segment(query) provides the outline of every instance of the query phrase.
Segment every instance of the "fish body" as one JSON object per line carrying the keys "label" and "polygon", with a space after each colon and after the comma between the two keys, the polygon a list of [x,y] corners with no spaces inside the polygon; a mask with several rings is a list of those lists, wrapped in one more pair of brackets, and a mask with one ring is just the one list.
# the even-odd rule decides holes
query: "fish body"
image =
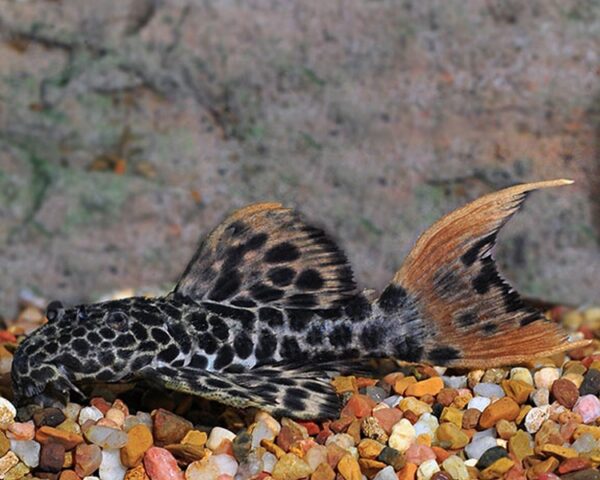
{"label": "fish body", "polygon": [[69,393],[85,382],[125,382],[144,380],[169,389],[190,393],[239,407],[255,406],[277,414],[301,418],[324,418],[336,415],[339,402],[329,383],[329,376],[361,369],[373,358],[389,358],[440,365],[485,367],[515,362],[579,346],[568,342],[565,333],[535,310],[525,306],[515,291],[498,274],[490,253],[499,229],[518,208],[530,190],[569,183],[561,180],[516,186],[482,198],[444,217],[421,237],[399,271],[379,297],[373,299],[358,291],[345,255],[323,231],[306,223],[299,214],[276,203],[256,204],[236,211],[205,238],[172,292],[161,298],[137,297],[69,308],[54,302],[47,309],[48,322],[23,341],[15,354],[12,375],[17,402],[46,404],[68,400]]}

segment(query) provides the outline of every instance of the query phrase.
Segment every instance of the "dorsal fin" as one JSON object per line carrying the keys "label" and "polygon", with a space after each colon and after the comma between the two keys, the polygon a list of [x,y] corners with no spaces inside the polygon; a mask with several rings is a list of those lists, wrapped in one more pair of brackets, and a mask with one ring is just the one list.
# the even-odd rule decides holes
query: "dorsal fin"
{"label": "dorsal fin", "polygon": [[486,368],[490,366],[522,362],[537,356],[544,356],[580,346],[585,343],[568,343],[566,333],[557,325],[549,321],[538,311],[525,305],[517,293],[498,273],[491,252],[498,232],[510,217],[518,211],[528,192],[538,189],[571,184],[570,180],[555,180],[518,185],[486,195],[445,216],[422,235],[389,286],[379,299],[380,304],[390,304],[388,298],[412,299],[430,335],[424,345],[425,355],[431,363],[442,365]]}
{"label": "dorsal fin", "polygon": [[235,211],[205,238],[177,284],[175,291],[199,301],[217,302],[235,307],[250,308],[266,304],[282,308],[327,309],[333,308],[356,294],[356,287],[351,270],[343,253],[321,229],[306,224],[296,212],[277,203],[258,203]]}

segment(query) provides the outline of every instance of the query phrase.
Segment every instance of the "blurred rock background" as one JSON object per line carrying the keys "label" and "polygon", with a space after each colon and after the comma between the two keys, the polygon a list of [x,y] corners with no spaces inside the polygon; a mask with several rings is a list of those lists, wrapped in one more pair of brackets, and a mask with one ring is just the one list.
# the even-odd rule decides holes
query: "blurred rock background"
{"label": "blurred rock background", "polygon": [[517,182],[563,177],[577,180],[574,186],[531,196],[524,211],[503,232],[497,254],[504,274],[527,295],[576,304],[597,301],[600,283],[600,2],[588,0],[390,1],[382,0],[232,1],[150,0],[54,1],[0,0],[0,313],[13,314],[21,289],[29,288],[47,298],[70,303],[92,300],[104,292],[125,287],[171,288],[193,252],[199,238],[232,209],[253,201],[276,200],[298,208],[333,234],[348,253],[361,286],[380,288],[387,283],[418,235],[442,214],[480,195]]}

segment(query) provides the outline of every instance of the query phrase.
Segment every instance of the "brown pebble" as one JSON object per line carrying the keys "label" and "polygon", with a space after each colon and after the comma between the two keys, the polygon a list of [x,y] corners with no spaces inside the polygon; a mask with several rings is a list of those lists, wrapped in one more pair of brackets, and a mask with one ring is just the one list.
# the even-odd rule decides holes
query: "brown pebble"
{"label": "brown pebble", "polygon": [[77,446],[75,453],[75,471],[79,476],[84,477],[90,475],[99,468],[102,460],[102,450],[96,445],[81,444]]}
{"label": "brown pebble", "polygon": [[161,445],[179,443],[184,436],[193,428],[193,424],[187,420],[164,409],[160,408],[151,413],[154,422],[153,429],[153,435],[157,444]]}
{"label": "brown pebble", "polygon": [[39,443],[44,444],[50,442],[57,442],[62,444],[66,450],[70,450],[84,441],[82,436],[77,434],[63,431],[53,427],[43,426],[36,433],[35,438]]}
{"label": "brown pebble", "polygon": [[406,410],[404,413],[404,418],[406,418],[410,423],[414,425],[417,422],[419,418],[419,416],[413,412],[409,410]]}
{"label": "brown pebble", "polygon": [[579,391],[575,384],[569,380],[561,378],[553,382],[551,389],[551,393],[557,402],[569,409],[572,409],[579,397]]}
{"label": "brown pebble", "polygon": [[431,476],[431,480],[453,480],[452,475],[451,477],[448,473],[441,471],[434,473],[432,477]]}
{"label": "brown pebble", "polygon": [[462,428],[467,430],[474,429],[478,424],[481,413],[478,409],[471,408],[466,410],[463,416],[462,423]]}
{"label": "brown pebble", "polygon": [[72,470],[65,470],[59,475],[59,480],[81,480],[79,476]]}
{"label": "brown pebble", "polygon": [[50,442],[41,446],[39,465],[39,469],[45,472],[52,472],[57,473],[61,471],[63,467],[65,456],[65,448],[62,444],[54,442]]}
{"label": "brown pebble", "polygon": [[482,413],[479,420],[479,424],[481,428],[485,429],[493,427],[500,419],[503,419],[511,421],[515,419],[518,415],[520,410],[519,406],[511,397],[503,397],[498,400],[490,404]]}
{"label": "brown pebble", "polygon": [[458,390],[451,388],[443,388],[438,394],[436,398],[438,402],[447,407],[451,405],[454,400],[458,395]]}
{"label": "brown pebble", "polygon": [[33,415],[33,421],[37,427],[46,426],[55,427],[62,423],[66,418],[65,414],[58,408],[53,407],[37,410]]}

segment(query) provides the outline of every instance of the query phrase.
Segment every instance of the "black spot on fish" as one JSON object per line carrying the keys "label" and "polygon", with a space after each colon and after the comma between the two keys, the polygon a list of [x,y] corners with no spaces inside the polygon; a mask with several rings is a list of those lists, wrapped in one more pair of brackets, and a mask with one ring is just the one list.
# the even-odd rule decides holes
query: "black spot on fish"
{"label": "black spot on fish", "polygon": [[409,361],[416,362],[420,361],[423,355],[424,350],[421,344],[418,339],[411,337],[404,337],[394,345],[394,350],[396,358]]}
{"label": "black spot on fish", "polygon": [[368,350],[373,350],[377,348],[382,344],[383,340],[383,336],[384,332],[382,327],[379,325],[372,324],[374,325],[367,325],[362,329],[362,333],[359,337],[362,344]]}
{"label": "black spot on fish", "polygon": [[283,313],[279,310],[274,308],[268,307],[263,307],[259,309],[259,319],[261,322],[268,323],[272,327],[277,327],[283,325],[284,321],[283,320]]}
{"label": "black spot on fish", "polygon": [[472,281],[473,287],[478,294],[482,295],[487,293],[493,285],[501,286],[505,285],[501,278],[499,276],[495,268],[494,263],[491,257],[486,257],[480,261],[483,265],[479,273]]}
{"label": "black spot on fish", "polygon": [[227,382],[223,380],[216,378],[209,378],[207,379],[206,380],[206,384],[210,387],[218,389],[227,389],[231,387],[231,385]]}
{"label": "black spot on fish", "polygon": [[219,350],[217,354],[216,358],[214,362],[214,369],[221,369],[228,365],[233,361],[234,353],[233,348],[229,345],[223,345]]}
{"label": "black spot on fish", "polygon": [[100,335],[106,339],[110,340],[115,338],[116,337],[116,333],[113,329],[106,327],[101,327],[99,331]]}
{"label": "black spot on fish", "polygon": [[163,303],[161,306],[162,311],[171,319],[178,320],[181,318],[181,312],[179,309],[168,303]]}
{"label": "black spot on fish", "polygon": [[320,345],[323,341],[323,329],[321,325],[313,325],[308,332],[306,338],[307,342],[311,345]]}
{"label": "black spot on fish", "polygon": [[204,356],[199,354],[195,354],[192,358],[190,362],[189,366],[193,368],[204,369],[206,368],[208,363],[208,359]]}
{"label": "black spot on fish", "polygon": [[456,322],[460,328],[467,328],[472,326],[476,324],[478,320],[476,314],[472,312],[464,312],[466,313],[462,313],[456,318]]}
{"label": "black spot on fish", "polygon": [[341,324],[334,327],[329,336],[329,340],[332,346],[337,347],[347,346],[350,342],[352,337],[352,332],[351,328],[347,325]]}
{"label": "black spot on fish", "polygon": [[485,335],[491,335],[495,333],[498,329],[498,327],[495,323],[491,322],[489,322],[482,325],[482,330]]}
{"label": "black spot on fish", "polygon": [[251,340],[245,332],[240,332],[236,337],[234,341],[234,345],[235,351],[238,357],[242,359],[248,358],[252,352],[253,348],[253,344]]}
{"label": "black spot on fish", "polygon": [[243,246],[237,246],[228,248],[225,254],[225,260],[222,267],[222,272],[226,272],[234,270],[242,262],[244,255],[245,251]]}
{"label": "black spot on fish", "polygon": [[213,316],[209,317],[209,323],[211,326],[211,333],[217,338],[221,340],[226,340],[229,335],[229,330],[226,323],[222,319],[217,316],[213,315]]}
{"label": "black spot on fish", "polygon": [[84,337],[87,332],[87,330],[83,327],[79,326],[72,330],[72,335],[75,337]]}
{"label": "black spot on fish", "polygon": [[280,353],[283,358],[290,359],[298,359],[301,355],[301,351],[297,341],[295,337],[286,336],[283,340],[281,346]]}
{"label": "black spot on fish", "polygon": [[158,344],[153,341],[144,341],[139,345],[138,350],[145,352],[153,352],[157,350],[158,348]]}
{"label": "black spot on fish", "polygon": [[266,329],[262,329],[260,333],[258,344],[255,351],[256,358],[259,360],[265,360],[271,358],[275,352],[277,345],[277,340],[274,334],[270,331]]}
{"label": "black spot on fish", "polygon": [[134,335],[139,342],[140,342],[144,341],[148,339],[148,332],[147,328],[138,322],[134,322],[131,326],[131,330]]}
{"label": "black spot on fish", "polygon": [[164,330],[157,328],[152,328],[151,333],[152,338],[157,342],[160,344],[164,344],[170,341],[170,337]]}
{"label": "black spot on fish", "polygon": [[101,352],[100,352],[98,356],[99,362],[103,365],[108,366],[113,364],[115,360],[115,356],[113,352],[110,350],[105,350]]}
{"label": "black spot on fish", "polygon": [[55,354],[58,350],[58,345],[56,342],[50,341],[52,342],[48,342],[44,347],[46,352],[50,354]]}
{"label": "black spot on fish", "polygon": [[300,251],[298,247],[289,242],[283,242],[270,248],[266,253],[263,260],[267,263],[280,263],[291,262],[297,260],[300,256]]}
{"label": "black spot on fish", "polygon": [[262,283],[257,283],[250,288],[250,293],[254,299],[260,302],[266,303],[274,301],[279,299],[283,297],[285,292],[283,290],[274,288]]}
{"label": "black spot on fish", "polygon": [[403,307],[407,299],[407,294],[404,288],[398,285],[390,284],[383,292],[378,300],[378,304],[385,313],[390,314],[396,312]]}
{"label": "black spot on fish", "polygon": [[544,318],[539,312],[535,311],[530,311],[530,313],[528,314],[520,320],[520,326],[523,327],[537,320],[543,319]]}
{"label": "black spot on fish", "polygon": [[206,333],[199,336],[199,347],[203,349],[207,354],[212,354],[218,349],[218,344],[215,338],[209,333]]}
{"label": "black spot on fish", "polygon": [[286,311],[288,318],[291,330],[296,332],[300,332],[306,329],[310,321],[313,316],[313,312],[309,310],[291,309]]}
{"label": "black spot on fish", "polygon": [[102,340],[102,339],[99,334],[93,331],[87,334],[87,340],[92,343],[95,344],[99,344]]}
{"label": "black spot on fish", "polygon": [[177,358],[180,352],[178,348],[174,345],[170,345],[168,348],[162,351],[158,354],[158,358],[161,362],[162,361],[169,363],[171,362],[176,358]]}
{"label": "black spot on fish", "polygon": [[240,274],[237,270],[233,269],[225,272],[220,275],[215,283],[215,284],[208,297],[211,300],[218,302],[226,300],[238,292],[241,284]]}
{"label": "black spot on fish", "polygon": [[239,221],[234,221],[227,229],[232,237],[238,237],[246,231],[247,231],[248,227],[244,222],[237,220]]}
{"label": "black spot on fish", "polygon": [[476,242],[461,256],[461,260],[464,265],[468,267],[474,264],[479,257],[481,252],[484,247],[493,245],[496,238],[497,232],[494,232],[489,235],[483,238]]}
{"label": "black spot on fish", "polygon": [[253,300],[249,298],[245,297],[238,297],[231,302],[233,306],[244,308],[251,308],[256,307],[256,302]]}
{"label": "black spot on fish", "polygon": [[107,382],[113,379],[115,375],[113,371],[107,368],[106,368],[102,370],[96,375],[96,378],[100,381],[105,381]]}
{"label": "black spot on fish", "polygon": [[345,309],[345,314],[354,322],[359,322],[363,321],[369,317],[371,313],[371,305],[367,298],[363,295],[357,295],[346,305]]}
{"label": "black spot on fish", "polygon": [[253,235],[244,245],[245,250],[257,250],[261,248],[266,242],[268,238],[267,234],[263,232]]}
{"label": "black spot on fish", "polygon": [[136,358],[132,363],[132,370],[136,371],[148,365],[153,361],[154,357],[151,355],[141,355]]}
{"label": "black spot on fish", "polygon": [[73,341],[71,345],[77,354],[83,356],[87,355],[89,352],[89,348],[90,346],[87,341],[78,338]]}
{"label": "black spot on fish", "polygon": [[461,354],[459,350],[451,346],[442,345],[431,350],[428,354],[428,359],[433,363],[438,365],[442,365],[447,362],[461,358]]}
{"label": "black spot on fish", "polygon": [[114,345],[118,347],[124,348],[133,346],[135,343],[135,338],[131,333],[128,333],[120,335],[119,336],[115,341],[114,339]]}
{"label": "black spot on fish", "polygon": [[192,325],[196,331],[201,332],[208,330],[208,323],[206,319],[206,314],[203,312],[194,312],[186,318]]}
{"label": "black spot on fish", "polygon": [[295,270],[291,268],[287,267],[276,267],[268,271],[267,276],[275,286],[283,287],[287,286],[291,284],[296,274]]}
{"label": "black spot on fish", "polygon": [[283,398],[283,405],[288,409],[292,411],[296,411],[301,412],[305,410],[306,406],[305,401],[300,398],[288,392],[287,391]]}
{"label": "black spot on fish", "polygon": [[295,281],[295,286],[302,290],[318,290],[323,287],[324,281],[322,277],[319,272],[315,269],[306,269],[299,274]]}

